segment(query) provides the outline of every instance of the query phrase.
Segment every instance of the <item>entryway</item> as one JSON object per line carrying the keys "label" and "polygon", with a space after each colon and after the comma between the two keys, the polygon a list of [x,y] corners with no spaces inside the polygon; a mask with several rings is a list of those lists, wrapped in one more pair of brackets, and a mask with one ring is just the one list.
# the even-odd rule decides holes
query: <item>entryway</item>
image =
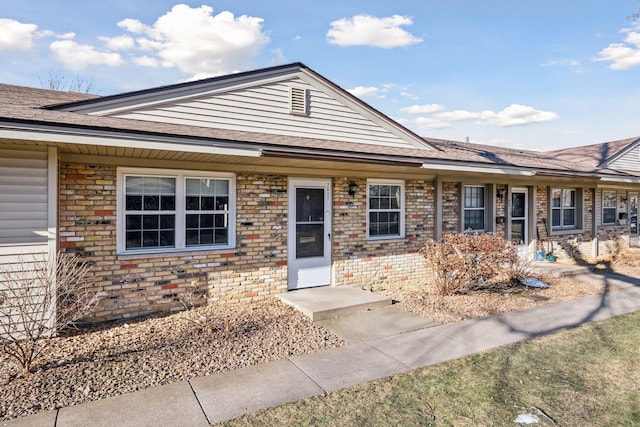
{"label": "entryway", "polygon": [[327,285],[331,284],[331,217],[332,213],[331,188],[331,181],[327,179],[289,179],[288,240],[288,289],[290,290]]}
{"label": "entryway", "polygon": [[528,190],[525,188],[514,188],[511,192],[511,243],[518,248],[518,253],[522,252],[526,253],[528,242]]}

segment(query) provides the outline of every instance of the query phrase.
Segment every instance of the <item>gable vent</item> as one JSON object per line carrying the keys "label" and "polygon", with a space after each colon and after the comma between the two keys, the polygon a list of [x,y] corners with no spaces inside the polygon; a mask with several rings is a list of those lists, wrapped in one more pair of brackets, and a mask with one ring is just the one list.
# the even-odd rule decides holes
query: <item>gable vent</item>
{"label": "gable vent", "polygon": [[289,105],[291,114],[302,115],[308,115],[309,91],[306,89],[298,87],[290,87],[290,103]]}

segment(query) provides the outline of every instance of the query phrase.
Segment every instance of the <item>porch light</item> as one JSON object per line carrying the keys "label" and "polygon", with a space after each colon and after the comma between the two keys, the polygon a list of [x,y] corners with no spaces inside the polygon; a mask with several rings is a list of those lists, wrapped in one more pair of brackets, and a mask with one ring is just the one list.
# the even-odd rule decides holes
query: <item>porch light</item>
{"label": "porch light", "polygon": [[352,198],[354,198],[358,187],[356,186],[358,185],[352,182],[349,185],[348,194],[352,196]]}

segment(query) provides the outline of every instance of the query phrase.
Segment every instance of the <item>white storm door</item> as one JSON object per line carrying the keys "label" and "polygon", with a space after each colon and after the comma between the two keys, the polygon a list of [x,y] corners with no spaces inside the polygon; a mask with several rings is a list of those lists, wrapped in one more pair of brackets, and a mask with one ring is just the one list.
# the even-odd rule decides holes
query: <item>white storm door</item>
{"label": "white storm door", "polygon": [[288,290],[327,285],[331,283],[331,181],[323,179],[289,179],[288,240]]}
{"label": "white storm door", "polygon": [[511,196],[511,240],[513,245],[518,246],[523,246],[528,244],[528,204],[527,189],[513,189]]}

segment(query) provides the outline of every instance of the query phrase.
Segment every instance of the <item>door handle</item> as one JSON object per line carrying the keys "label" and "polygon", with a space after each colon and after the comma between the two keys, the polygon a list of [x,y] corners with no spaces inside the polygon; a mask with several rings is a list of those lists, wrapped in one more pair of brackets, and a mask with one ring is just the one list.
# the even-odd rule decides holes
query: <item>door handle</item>
{"label": "door handle", "polygon": [[331,233],[328,233],[328,237],[330,241],[331,239]]}

